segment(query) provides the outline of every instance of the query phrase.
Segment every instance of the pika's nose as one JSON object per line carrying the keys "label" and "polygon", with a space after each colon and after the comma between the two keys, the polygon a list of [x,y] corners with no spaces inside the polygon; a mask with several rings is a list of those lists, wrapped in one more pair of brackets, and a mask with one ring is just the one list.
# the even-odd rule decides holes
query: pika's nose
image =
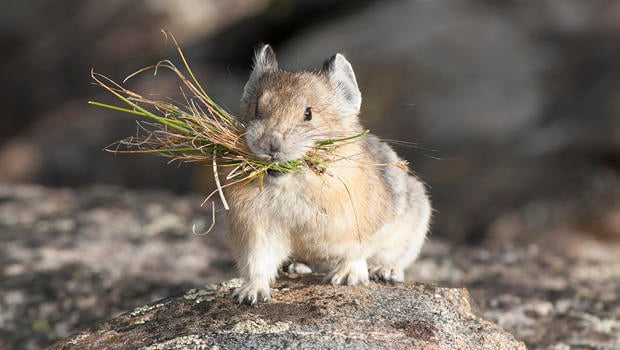
{"label": "pika's nose", "polygon": [[283,143],[283,138],[281,133],[277,132],[273,132],[265,138],[263,148],[267,154],[272,160],[277,158],[277,154],[282,151]]}
{"label": "pika's nose", "polygon": [[281,144],[276,140],[272,140],[269,144],[268,148],[270,156],[271,155],[273,155],[281,150]]}

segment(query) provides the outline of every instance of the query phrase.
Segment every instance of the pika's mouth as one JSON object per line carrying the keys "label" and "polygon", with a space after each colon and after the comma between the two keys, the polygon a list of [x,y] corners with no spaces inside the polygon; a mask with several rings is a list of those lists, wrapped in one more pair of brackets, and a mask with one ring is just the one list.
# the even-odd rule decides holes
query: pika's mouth
{"label": "pika's mouth", "polygon": [[269,169],[265,171],[265,174],[268,176],[275,177],[279,177],[285,174],[285,173],[276,170],[270,169]]}

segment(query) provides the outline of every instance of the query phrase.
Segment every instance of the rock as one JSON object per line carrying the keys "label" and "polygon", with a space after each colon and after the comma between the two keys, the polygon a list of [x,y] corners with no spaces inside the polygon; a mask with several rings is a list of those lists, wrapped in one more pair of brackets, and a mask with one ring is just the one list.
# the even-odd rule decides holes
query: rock
{"label": "rock", "polygon": [[[413,136],[424,145],[440,146],[443,153],[472,147],[472,143],[501,144],[537,120],[542,97],[539,83],[541,70],[547,63],[535,40],[515,22],[509,21],[510,14],[473,2],[448,1],[438,2],[409,1],[404,3],[377,2],[345,18],[339,18],[294,37],[281,51],[281,64],[285,67],[315,67],[336,51],[349,55],[356,70],[364,98],[362,114],[374,130],[393,133],[400,131],[398,137]],[[386,116],[395,120],[388,122]]]}
{"label": "rock", "polygon": [[525,342],[527,346],[536,349],[552,349],[563,344],[571,349],[620,349],[620,303],[620,291],[619,287],[620,275],[620,241],[596,240],[590,235],[565,229],[552,233],[540,230],[538,234],[545,238],[555,237],[553,243],[541,241],[522,246],[516,245],[510,241],[494,240],[479,246],[465,246],[457,247],[434,241],[427,243],[424,254],[415,264],[409,277],[414,280],[438,283],[445,286],[466,286],[482,312],[482,316],[490,320]]}
{"label": "rock", "polygon": [[217,220],[215,231],[206,236],[192,235],[192,225],[196,223],[198,231],[207,226],[211,217],[210,210],[200,208],[203,196],[190,196],[178,197],[162,191],[133,192],[114,187],[99,186],[81,190],[67,189],[51,189],[39,186],[12,186],[0,184],[0,303],[0,349],[40,349],[42,345],[89,327],[98,322],[152,301],[209,283],[231,278],[235,275],[223,237],[225,219]]}
{"label": "rock", "polygon": [[223,349],[256,348],[265,349],[297,348],[316,349],[343,349],[525,349],[525,345],[497,326],[479,317],[472,306],[467,290],[435,287],[431,285],[410,283],[391,285],[372,283],[367,287],[335,287],[321,283],[322,276],[314,275],[301,278],[288,273],[276,282],[272,301],[252,307],[238,304],[230,297],[231,290],[242,282],[238,279],[225,282],[218,286],[202,289],[193,289],[180,296],[161,300],[102,323],[91,329],[56,342],[48,349],[101,349],[122,348],[167,349],[185,348],[190,349],[210,348]]}

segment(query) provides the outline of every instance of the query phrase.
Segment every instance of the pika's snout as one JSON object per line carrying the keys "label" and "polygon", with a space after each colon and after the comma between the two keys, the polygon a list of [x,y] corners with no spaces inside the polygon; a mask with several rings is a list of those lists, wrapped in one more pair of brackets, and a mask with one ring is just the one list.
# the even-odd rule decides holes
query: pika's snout
{"label": "pika's snout", "polygon": [[282,151],[284,147],[284,137],[282,133],[276,130],[271,130],[265,132],[259,140],[257,144],[258,152],[255,152],[258,157],[265,160],[272,161],[280,161],[282,157]]}

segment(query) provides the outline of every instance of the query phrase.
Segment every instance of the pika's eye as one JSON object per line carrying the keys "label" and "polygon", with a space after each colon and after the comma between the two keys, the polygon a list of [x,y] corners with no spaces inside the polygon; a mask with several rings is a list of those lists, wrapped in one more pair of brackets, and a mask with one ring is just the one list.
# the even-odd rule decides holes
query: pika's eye
{"label": "pika's eye", "polygon": [[310,121],[312,118],[312,112],[311,107],[307,107],[304,113],[304,120],[306,121]]}
{"label": "pika's eye", "polygon": [[254,117],[257,118],[259,117],[259,108],[258,101],[255,106]]}

